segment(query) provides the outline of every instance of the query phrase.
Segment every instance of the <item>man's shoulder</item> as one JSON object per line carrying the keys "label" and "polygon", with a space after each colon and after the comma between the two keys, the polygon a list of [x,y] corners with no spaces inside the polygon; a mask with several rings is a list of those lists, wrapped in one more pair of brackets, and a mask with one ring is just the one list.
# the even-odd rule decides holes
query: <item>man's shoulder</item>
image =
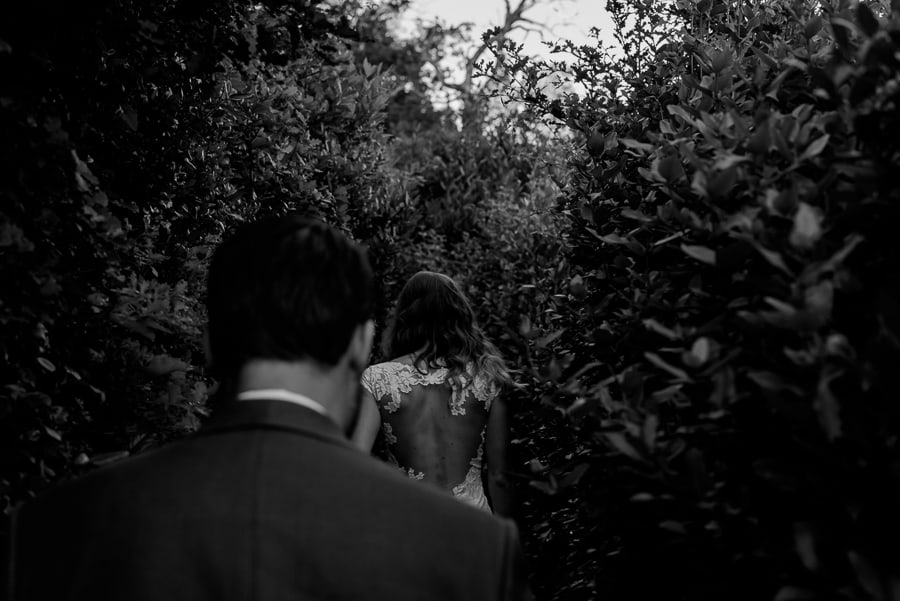
{"label": "man's shoulder", "polygon": [[148,465],[156,463],[164,447],[147,450],[140,454],[122,457],[104,465],[91,468],[83,473],[74,474],[54,484],[23,505],[20,509],[25,508],[34,509],[62,504],[69,507],[81,497],[100,498],[98,492],[102,491],[104,497],[110,498],[118,488],[133,492],[134,480],[140,479],[140,474],[146,471]]}

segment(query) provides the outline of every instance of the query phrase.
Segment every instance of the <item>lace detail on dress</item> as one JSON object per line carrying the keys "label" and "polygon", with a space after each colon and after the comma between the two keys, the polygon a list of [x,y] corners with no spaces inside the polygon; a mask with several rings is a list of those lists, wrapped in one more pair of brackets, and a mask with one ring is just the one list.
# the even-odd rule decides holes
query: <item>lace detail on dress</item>
{"label": "lace detail on dress", "polygon": [[[388,446],[388,461],[410,479],[424,480],[426,474],[413,468],[401,465],[394,454],[392,447],[398,444],[398,439],[391,424],[386,421],[384,415],[395,413],[400,409],[404,394],[409,394],[415,386],[450,385],[450,397],[447,402],[452,416],[466,416],[466,397],[484,404],[485,411],[489,412],[493,402],[500,392],[499,386],[485,373],[477,372],[475,363],[468,363],[465,372],[450,379],[448,367],[439,367],[425,373],[408,364],[393,361],[374,365],[364,371],[361,381],[362,385],[375,399],[382,414],[382,431]],[[491,511],[482,484],[483,459],[486,431],[482,427],[480,443],[475,454],[469,461],[469,468],[462,482],[452,487],[452,493],[456,498],[480,509]]]}
{"label": "lace detail on dress", "polygon": [[382,425],[382,430],[384,434],[386,442],[391,445],[398,443],[398,438],[393,434],[393,429],[390,423],[384,422]]}
{"label": "lace detail on dress", "polygon": [[483,373],[477,373],[472,384],[472,392],[476,399],[484,403],[486,411],[490,411],[493,400],[498,396],[499,390],[496,382]]}
{"label": "lace detail on dress", "polygon": [[366,369],[363,374],[361,382],[364,388],[379,402],[389,396],[390,400],[385,401],[382,406],[389,413],[397,412],[401,403],[401,394],[409,393],[414,385],[431,385],[442,384],[446,381],[447,368],[441,368],[433,372],[423,374],[412,366],[394,362],[390,362],[372,366]]}
{"label": "lace detail on dress", "polygon": [[482,431],[482,442],[478,449],[476,456],[471,460],[469,469],[463,482],[452,489],[453,495],[463,501],[477,508],[491,512],[490,506],[485,495],[481,477],[483,464],[482,460],[485,441],[485,433]]}
{"label": "lace detail on dress", "polygon": [[400,470],[411,479],[418,480],[423,480],[425,476],[424,472],[414,470],[413,468],[403,469],[405,468],[400,467]]}
{"label": "lace detail on dress", "polygon": [[[394,413],[400,408],[402,394],[411,392],[413,386],[439,385],[447,383],[451,386],[450,409],[452,415],[466,415],[465,396],[470,391],[476,399],[484,403],[486,411],[490,410],[492,402],[498,393],[497,385],[485,373],[478,373],[472,378],[470,374],[474,371],[474,363],[468,363],[465,374],[459,374],[457,378],[448,379],[448,368],[442,367],[424,374],[411,365],[395,362],[388,362],[371,366],[364,371],[361,382],[363,386],[382,406],[387,413]],[[382,402],[386,397],[390,399]]]}

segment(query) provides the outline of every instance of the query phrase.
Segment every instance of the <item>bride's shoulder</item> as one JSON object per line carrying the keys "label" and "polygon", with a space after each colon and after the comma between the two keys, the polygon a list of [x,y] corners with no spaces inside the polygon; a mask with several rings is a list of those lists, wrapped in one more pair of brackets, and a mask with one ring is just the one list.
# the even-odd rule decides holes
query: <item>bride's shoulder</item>
{"label": "bride's shoulder", "polygon": [[391,371],[412,366],[410,364],[397,360],[390,360],[373,364],[368,367],[367,370],[380,371]]}
{"label": "bride's shoulder", "polygon": [[364,372],[364,376],[379,376],[391,374],[395,374],[399,372],[404,372],[413,369],[411,365],[397,361],[392,360],[374,364],[368,367]]}

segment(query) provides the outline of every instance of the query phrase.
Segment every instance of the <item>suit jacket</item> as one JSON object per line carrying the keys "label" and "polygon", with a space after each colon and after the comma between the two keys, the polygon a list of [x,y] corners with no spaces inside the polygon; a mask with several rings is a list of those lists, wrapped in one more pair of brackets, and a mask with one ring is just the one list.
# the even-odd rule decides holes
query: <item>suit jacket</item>
{"label": "suit jacket", "polygon": [[10,551],[11,591],[14,601],[79,600],[175,601],[224,600],[468,600],[521,599],[524,593],[517,530],[512,523],[468,507],[448,494],[413,480],[353,448],[330,418],[285,401],[241,401],[224,406],[205,427],[191,437],[68,482],[24,505],[14,516]]}

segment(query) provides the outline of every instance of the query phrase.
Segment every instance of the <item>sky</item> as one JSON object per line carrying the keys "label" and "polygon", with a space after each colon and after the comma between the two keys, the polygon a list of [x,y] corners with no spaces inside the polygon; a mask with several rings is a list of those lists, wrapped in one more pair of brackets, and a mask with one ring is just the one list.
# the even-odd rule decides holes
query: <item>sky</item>
{"label": "sky", "polygon": [[[608,15],[602,7],[606,3],[601,0],[538,0],[538,5],[526,12],[525,16],[546,26],[545,41],[554,41],[560,38],[569,39],[579,44],[592,43],[588,35],[591,27],[596,27],[603,31],[611,31],[611,23]],[[412,19],[418,17],[428,21],[439,19],[448,25],[455,25],[467,22],[473,23],[473,40],[479,40],[483,31],[501,23],[505,10],[504,0],[413,0],[407,18]],[[549,50],[542,44],[539,34],[517,31],[513,37],[518,43],[523,43],[528,54],[550,58]],[[509,0],[514,7],[519,0]],[[607,40],[610,36],[601,36]]]}

